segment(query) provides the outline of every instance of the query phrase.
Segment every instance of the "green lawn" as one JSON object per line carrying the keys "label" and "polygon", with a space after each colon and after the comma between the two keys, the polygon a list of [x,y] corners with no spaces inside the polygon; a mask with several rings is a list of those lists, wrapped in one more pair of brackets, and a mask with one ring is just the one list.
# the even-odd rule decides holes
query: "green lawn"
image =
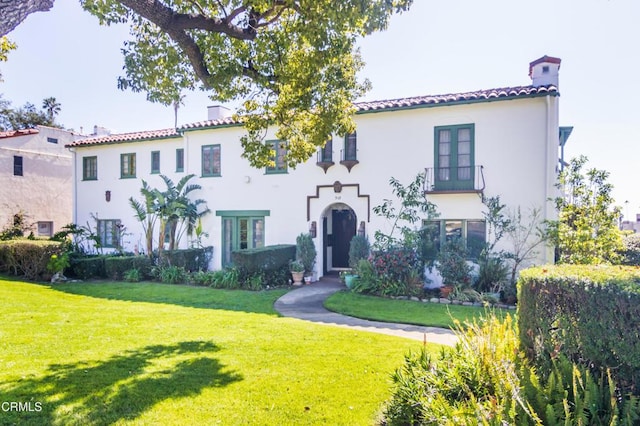
{"label": "green lawn", "polygon": [[[324,306],[332,311],[355,317],[386,322],[393,322],[455,329],[455,319],[461,323],[486,316],[486,309],[482,307],[476,307],[447,304],[428,303],[406,300],[399,300],[363,295],[350,292],[338,292],[328,298]],[[496,315],[500,318],[508,312],[514,317],[516,311],[506,311],[499,309],[494,309]]]}
{"label": "green lawn", "polygon": [[2,402],[30,403],[31,411],[0,411],[0,424],[40,425],[183,424],[301,424],[364,425],[373,423],[382,403],[389,395],[390,373],[401,365],[406,352],[419,349],[421,343],[394,337],[321,325],[276,316],[271,304],[283,291],[253,293],[224,291],[193,287],[150,284],[101,283],[97,284],[41,285],[0,278],[0,393]]}

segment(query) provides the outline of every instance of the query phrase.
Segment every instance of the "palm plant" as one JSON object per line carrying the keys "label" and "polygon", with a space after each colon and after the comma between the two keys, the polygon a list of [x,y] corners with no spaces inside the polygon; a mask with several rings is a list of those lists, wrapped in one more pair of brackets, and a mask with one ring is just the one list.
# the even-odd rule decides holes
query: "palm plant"
{"label": "palm plant", "polygon": [[53,123],[55,116],[58,115],[61,109],[61,104],[57,101],[55,97],[48,97],[43,100],[42,108],[44,109],[50,122]]}
{"label": "palm plant", "polygon": [[157,190],[150,188],[146,181],[142,180],[143,185],[140,191],[144,198],[144,204],[136,200],[132,197],[129,198],[129,203],[135,212],[135,216],[141,224],[145,233],[146,251],[147,255],[151,256],[153,249],[153,234],[155,229],[155,225],[158,218],[157,211]]}

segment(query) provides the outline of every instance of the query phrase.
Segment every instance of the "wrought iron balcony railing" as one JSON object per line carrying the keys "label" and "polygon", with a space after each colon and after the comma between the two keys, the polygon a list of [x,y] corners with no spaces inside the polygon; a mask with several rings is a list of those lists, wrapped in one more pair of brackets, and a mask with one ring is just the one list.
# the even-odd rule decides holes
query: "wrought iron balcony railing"
{"label": "wrought iron balcony railing", "polygon": [[451,167],[425,168],[426,173],[424,189],[425,193],[457,193],[474,192],[481,193],[485,188],[485,181],[483,171],[483,166],[479,165],[472,167]]}

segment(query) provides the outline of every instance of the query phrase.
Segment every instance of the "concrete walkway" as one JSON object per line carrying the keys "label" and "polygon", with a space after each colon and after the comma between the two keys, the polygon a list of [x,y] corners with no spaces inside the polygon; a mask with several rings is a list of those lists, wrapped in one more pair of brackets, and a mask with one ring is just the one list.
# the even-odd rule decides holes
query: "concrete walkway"
{"label": "concrete walkway", "polygon": [[284,295],[275,302],[274,307],[283,316],[301,319],[318,323],[378,333],[408,338],[421,341],[425,340],[430,343],[436,343],[453,346],[457,340],[453,332],[447,329],[365,320],[347,316],[325,310],[323,303],[330,295],[345,288],[338,278],[329,277],[323,278],[319,281],[309,285],[305,285]]}

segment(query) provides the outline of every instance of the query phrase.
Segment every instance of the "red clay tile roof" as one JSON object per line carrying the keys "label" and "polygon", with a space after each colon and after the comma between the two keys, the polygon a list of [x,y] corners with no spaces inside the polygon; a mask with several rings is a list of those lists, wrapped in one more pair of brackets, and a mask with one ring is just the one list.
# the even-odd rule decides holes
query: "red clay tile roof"
{"label": "red clay tile roof", "polygon": [[[439,95],[432,95],[386,100],[355,103],[356,113],[363,113],[387,110],[466,103],[487,102],[498,100],[506,100],[521,97],[530,97],[550,95],[558,95],[557,87],[550,85],[537,87],[531,86],[523,86],[499,88],[462,93]],[[174,129],[159,130],[109,135],[84,139],[71,143],[66,147],[88,146],[93,145],[179,137],[179,133]],[[239,125],[239,121],[229,118],[217,119],[186,124],[180,127],[177,131],[184,131],[226,126]]]}
{"label": "red clay tile roof", "polygon": [[156,130],[137,132],[115,134],[103,136],[91,137],[79,140],[65,146],[69,147],[86,146],[104,144],[141,141],[179,137],[181,136],[173,127],[168,129]]}
{"label": "red clay tile roof", "polygon": [[530,86],[521,86],[517,87],[510,87],[451,94],[413,97],[408,98],[388,100],[356,103],[357,112],[363,112],[380,110],[406,108],[430,105],[435,105],[502,100],[512,98],[551,94],[557,94],[559,90],[554,86],[542,86],[538,87]]}
{"label": "red clay tile roof", "polygon": [[38,129],[33,128],[31,129],[27,129],[11,131],[0,132],[0,138],[7,138],[35,134],[39,133]]}

